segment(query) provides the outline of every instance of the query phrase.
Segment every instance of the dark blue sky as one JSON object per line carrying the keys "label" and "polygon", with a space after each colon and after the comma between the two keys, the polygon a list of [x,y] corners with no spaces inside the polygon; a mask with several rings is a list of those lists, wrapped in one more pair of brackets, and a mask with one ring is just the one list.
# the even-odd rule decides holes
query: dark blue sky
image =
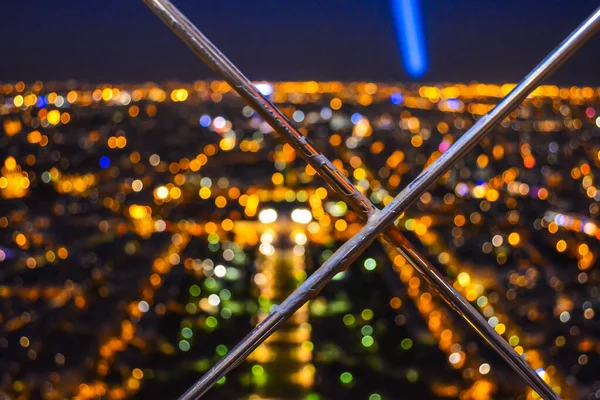
{"label": "dark blue sky", "polygon": [[[290,80],[317,79],[403,81],[408,79],[402,68],[395,35],[389,0],[172,0],[184,13],[252,79]],[[81,79],[93,82],[191,80],[215,76],[138,0],[6,0],[0,7],[0,36],[3,40],[0,61],[0,81]],[[421,81],[476,81],[515,82],[540,60],[600,4],[594,0],[421,0],[431,68]],[[600,85],[600,35],[596,36],[550,80],[560,83]]]}

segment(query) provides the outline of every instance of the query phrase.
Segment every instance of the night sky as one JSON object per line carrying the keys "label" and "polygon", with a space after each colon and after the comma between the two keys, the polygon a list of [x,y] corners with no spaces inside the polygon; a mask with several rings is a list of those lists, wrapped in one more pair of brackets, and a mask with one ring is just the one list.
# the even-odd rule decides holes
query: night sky
{"label": "night sky", "polygon": [[[404,81],[409,79],[402,67],[394,31],[393,18],[388,0],[214,0],[210,1],[174,0],[175,4],[251,79],[286,80],[341,80]],[[0,37],[4,38],[0,62],[0,81],[64,80],[75,79],[93,82],[133,82],[175,80],[189,81],[214,76],[140,0],[13,0],[3,2],[1,9]],[[523,76],[598,6],[598,0],[460,0],[421,0],[430,66],[426,75],[418,80],[426,82],[479,80],[489,82],[515,82]],[[600,85],[600,35],[596,36],[557,72],[550,81],[557,83]]]}

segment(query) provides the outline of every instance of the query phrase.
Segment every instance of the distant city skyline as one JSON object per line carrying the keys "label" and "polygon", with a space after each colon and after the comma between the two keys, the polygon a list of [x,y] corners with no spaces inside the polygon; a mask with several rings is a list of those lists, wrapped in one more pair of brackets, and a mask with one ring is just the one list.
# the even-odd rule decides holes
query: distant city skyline
{"label": "distant city skyline", "polygon": [[[273,3],[263,0],[248,2],[237,0],[203,3],[180,0],[173,2],[253,80],[303,80],[382,81],[461,82],[475,80],[490,82],[516,82],[552,49],[598,5],[594,0],[581,0],[571,3],[560,0],[546,1],[527,1],[507,0],[501,4],[466,0],[457,4],[435,0],[424,0],[409,2],[420,5],[427,48],[428,70],[413,80],[406,72],[406,54],[400,55],[393,4],[401,0],[355,0],[350,6],[341,0]],[[134,82],[176,80],[187,81],[215,77],[213,73],[206,67],[138,1],[128,2],[110,0],[99,3],[68,1],[56,3],[31,0],[27,2],[8,2],[1,7],[7,20],[0,27],[0,34],[7,42],[0,65],[0,82],[73,79],[92,82]],[[549,81],[561,84],[600,85],[595,56],[600,52],[600,39],[594,38]]]}

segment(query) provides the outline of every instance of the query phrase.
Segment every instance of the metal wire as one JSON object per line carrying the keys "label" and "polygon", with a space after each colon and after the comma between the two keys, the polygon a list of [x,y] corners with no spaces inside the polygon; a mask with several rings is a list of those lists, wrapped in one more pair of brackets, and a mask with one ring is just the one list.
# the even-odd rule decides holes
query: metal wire
{"label": "metal wire", "polygon": [[[265,98],[239,70],[167,0],[145,0],[146,4],[187,44],[212,68],[216,71],[299,153],[352,208],[369,221],[361,231],[334,254],[339,261],[326,263],[316,272],[272,314],[188,391],[180,399],[198,398],[228,371],[237,365],[299,307],[317,294],[333,275],[343,269],[370,244],[377,234],[384,230],[383,237],[389,244],[398,249],[445,301],[465,319],[529,384],[545,398],[559,398],[548,386],[485,320],[402,235],[396,228],[387,226],[436,180],[469,150],[497,123],[522,101],[531,90],[593,33],[598,21],[599,9],[531,73],[491,112],[478,121],[459,141],[415,180],[380,214],[365,196],[297,131],[279,110]],[[377,222],[372,218],[377,214]]]}

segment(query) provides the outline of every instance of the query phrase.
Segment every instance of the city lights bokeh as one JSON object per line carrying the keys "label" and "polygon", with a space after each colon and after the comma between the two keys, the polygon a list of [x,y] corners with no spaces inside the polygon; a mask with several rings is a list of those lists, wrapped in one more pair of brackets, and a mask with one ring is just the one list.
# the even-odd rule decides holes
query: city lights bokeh
{"label": "city lights bokeh", "polygon": [[[2,239],[0,250],[1,391],[14,398],[175,398],[230,350],[235,343],[362,226],[359,216],[329,191],[324,183],[224,81],[210,81],[96,85],[37,81],[0,84],[0,224]],[[595,268],[599,247],[600,194],[594,171],[600,167],[600,88],[546,85],[538,88],[484,141],[395,222],[502,337],[564,398],[592,398],[600,388],[597,373],[600,351],[596,311],[600,302],[600,276]],[[434,294],[402,255],[378,241],[236,369],[219,382],[207,398],[300,398],[313,400],[345,397],[374,400],[397,398],[398,393],[421,398],[538,398],[478,336]],[[376,206],[383,207],[426,166],[435,160],[515,86],[480,83],[396,84],[300,81],[296,82],[257,82],[257,86]]]}

